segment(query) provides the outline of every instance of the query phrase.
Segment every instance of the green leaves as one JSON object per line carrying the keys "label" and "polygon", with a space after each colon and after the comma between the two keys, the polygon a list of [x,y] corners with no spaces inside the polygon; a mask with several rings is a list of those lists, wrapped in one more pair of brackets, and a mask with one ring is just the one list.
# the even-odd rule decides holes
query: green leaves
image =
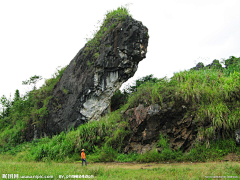
{"label": "green leaves", "polygon": [[[125,20],[127,15],[132,16],[129,14],[129,10],[127,9],[127,5],[124,7],[119,7],[115,10],[109,11],[106,13],[102,23],[101,24],[99,28],[99,30],[95,30],[93,33],[93,38],[86,38],[87,42],[87,45],[85,54],[88,55],[88,52],[93,50],[95,54],[96,53],[98,53],[98,50],[101,43],[102,38],[118,24],[116,23],[119,23]],[[111,22],[114,18],[117,22]],[[94,58],[96,58],[96,54],[94,56]],[[100,21],[99,22],[100,24]]]}
{"label": "green leaves", "polygon": [[40,76],[35,75],[31,77],[29,78],[31,79],[24,81],[22,81],[22,84],[25,85],[35,84],[37,81],[42,79],[42,77]]}
{"label": "green leaves", "polygon": [[36,85],[37,81],[41,80],[43,78],[40,76],[35,75],[31,77],[29,78],[31,79],[24,81],[22,81],[22,84],[25,85],[29,85],[33,84],[34,86],[33,87],[34,91],[36,89]]}
{"label": "green leaves", "polygon": [[160,133],[159,137],[158,146],[159,147],[165,149],[169,149],[169,145],[167,141],[167,137],[166,137],[162,134]]}
{"label": "green leaves", "polygon": [[57,70],[51,79],[45,81],[45,83],[40,89],[36,89],[35,85],[37,81],[42,79],[42,77],[34,75],[28,80],[22,82],[28,85],[34,84],[34,87],[32,91],[28,92],[21,98],[19,90],[16,90],[13,100],[8,99],[4,96],[0,99],[0,103],[3,108],[2,112],[0,114],[0,146],[15,146],[20,143],[26,140],[26,130],[30,123],[42,126],[45,117],[48,113],[47,108],[49,100],[52,98],[51,93],[54,86],[58,82],[62,75],[66,67]]}

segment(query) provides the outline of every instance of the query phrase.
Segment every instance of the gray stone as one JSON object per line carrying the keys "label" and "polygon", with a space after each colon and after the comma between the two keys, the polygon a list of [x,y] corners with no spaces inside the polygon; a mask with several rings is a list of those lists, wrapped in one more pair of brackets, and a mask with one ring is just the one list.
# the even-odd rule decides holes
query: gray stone
{"label": "gray stone", "polygon": [[158,114],[160,111],[160,106],[157,104],[153,104],[155,105],[150,105],[150,108],[148,110],[148,114],[151,116]]}
{"label": "gray stone", "polygon": [[[48,110],[49,114],[42,129],[47,135],[57,134],[62,131],[77,127],[85,122],[97,120],[108,110],[111,98],[116,90],[120,88],[122,84],[134,75],[137,70],[138,64],[140,61],[146,57],[148,42],[148,29],[139,22],[128,16],[125,21],[121,22],[114,19],[106,26],[109,27],[114,23],[117,25],[111,30],[106,32],[101,39],[98,47],[93,47],[92,49],[86,44],[77,54],[70,63],[64,72],[60,80],[53,89],[53,97],[49,102]],[[98,53],[98,58],[94,55]],[[68,93],[63,93],[67,91]]]}
{"label": "gray stone", "polygon": [[240,129],[237,129],[235,132],[236,143],[239,144],[240,144]]}
{"label": "gray stone", "polygon": [[[133,108],[128,110],[124,112],[123,116],[128,122],[131,130],[131,134],[128,142],[124,149],[124,153],[136,152],[141,153],[151,150],[153,145],[158,143],[160,133],[167,137],[170,148],[176,150],[179,148],[185,152],[190,150],[192,145],[195,141],[197,133],[197,126],[192,123],[194,116],[190,115],[186,116],[185,117],[186,113],[185,109],[181,108],[181,103],[177,106],[172,106],[171,109],[175,110],[175,114],[165,109],[160,110],[160,106],[156,104],[146,107],[145,108],[143,104],[139,104],[138,107]],[[163,103],[163,106],[167,107],[167,105]],[[157,149],[160,151],[162,149]]]}

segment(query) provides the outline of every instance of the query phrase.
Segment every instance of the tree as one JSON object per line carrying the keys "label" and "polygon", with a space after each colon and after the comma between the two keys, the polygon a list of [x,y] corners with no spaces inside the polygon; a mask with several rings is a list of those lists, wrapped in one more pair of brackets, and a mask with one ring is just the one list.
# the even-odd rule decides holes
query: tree
{"label": "tree", "polygon": [[14,96],[13,103],[18,101],[19,99],[20,101],[20,94],[18,88],[15,92]]}
{"label": "tree", "polygon": [[3,95],[0,100],[2,108],[3,108],[2,116],[4,117],[8,117],[10,112],[10,107],[11,109],[12,105],[11,101],[7,99],[5,95]]}
{"label": "tree", "polygon": [[33,85],[33,90],[37,89],[36,88],[36,85],[37,81],[41,80],[43,78],[40,76],[35,75],[31,77],[29,78],[31,79],[24,81],[22,81],[22,84],[25,85],[29,85],[33,84],[34,86]]}
{"label": "tree", "polygon": [[155,83],[159,81],[157,78],[153,77],[153,74],[149,74],[151,75],[148,75],[139,79],[136,80],[134,84],[135,85],[130,86],[126,89],[128,92],[130,94],[137,91],[137,88],[143,84],[145,84],[147,82]]}

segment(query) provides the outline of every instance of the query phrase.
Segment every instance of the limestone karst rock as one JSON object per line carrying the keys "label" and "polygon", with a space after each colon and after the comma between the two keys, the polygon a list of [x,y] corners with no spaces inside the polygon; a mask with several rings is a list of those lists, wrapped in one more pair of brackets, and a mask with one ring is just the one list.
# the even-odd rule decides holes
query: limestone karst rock
{"label": "limestone karst rock", "polygon": [[144,153],[149,150],[153,149],[156,145],[159,139],[159,133],[163,134],[163,135],[168,137],[169,141],[170,148],[177,150],[178,148],[184,150],[182,151],[187,151],[191,148],[195,141],[197,133],[196,131],[197,127],[193,121],[194,117],[191,115],[185,117],[186,111],[186,106],[184,105],[171,107],[164,103],[162,107],[157,104],[146,107],[142,104],[135,108],[129,109],[124,113],[124,118],[127,119],[132,133],[128,141],[128,145],[125,147],[124,152],[128,153],[133,151],[139,153]]}
{"label": "limestone karst rock", "polygon": [[140,22],[135,20],[128,15],[124,21],[119,21],[116,19],[112,19],[107,25],[108,30],[103,35],[100,40],[93,45],[86,44],[76,55],[67,67],[59,81],[54,88],[53,93],[53,97],[49,102],[48,110],[49,114],[46,120],[44,127],[41,131],[49,135],[56,134],[60,132],[73,127],[77,127],[84,122],[96,120],[109,108],[110,100],[116,90],[120,88],[122,84],[132,77],[137,70],[139,62],[146,57],[149,36],[148,35],[148,29]]}

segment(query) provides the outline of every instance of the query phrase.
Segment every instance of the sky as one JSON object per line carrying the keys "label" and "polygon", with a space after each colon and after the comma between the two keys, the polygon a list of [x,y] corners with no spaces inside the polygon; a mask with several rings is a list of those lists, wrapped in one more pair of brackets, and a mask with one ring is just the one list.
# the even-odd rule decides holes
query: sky
{"label": "sky", "polygon": [[100,26],[99,21],[103,20],[104,16],[108,11],[116,9],[127,4],[131,15],[135,19],[142,22],[148,29],[149,38],[148,51],[145,59],[140,62],[137,71],[134,76],[123,85],[130,84],[135,80],[145,76],[151,74],[158,78],[166,77],[171,78],[175,72],[187,70],[195,66],[198,62],[202,62],[206,65],[211,63],[215,59],[222,60],[233,56],[240,57],[240,13],[239,9],[240,5],[240,0],[161,0],[155,1],[123,0],[119,1],[105,0],[94,0],[90,1],[72,0],[0,0],[0,80],[1,84],[0,91],[0,98],[3,94],[8,98],[14,95],[15,90],[19,88],[21,96],[32,87],[22,85],[22,81],[26,80],[35,75],[39,75],[44,78],[36,85],[40,86],[55,73],[57,68],[67,66],[77,53],[86,44],[86,38],[91,38],[94,31]]}

